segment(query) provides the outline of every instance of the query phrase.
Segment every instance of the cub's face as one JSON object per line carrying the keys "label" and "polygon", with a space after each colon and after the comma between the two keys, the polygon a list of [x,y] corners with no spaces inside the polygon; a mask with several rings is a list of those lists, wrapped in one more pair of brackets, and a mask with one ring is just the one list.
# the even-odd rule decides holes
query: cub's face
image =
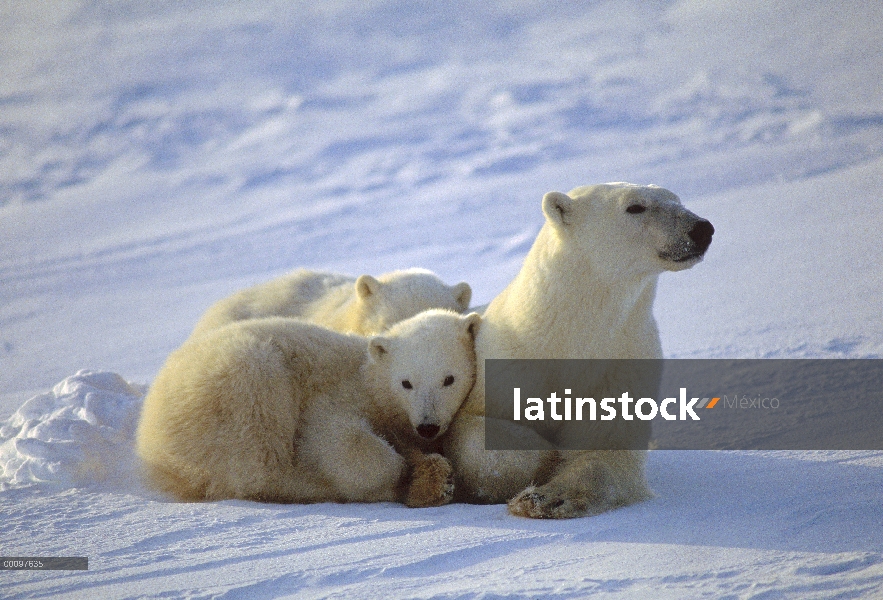
{"label": "cub's face", "polygon": [[543,198],[543,209],[549,222],[568,247],[584,255],[595,267],[612,275],[677,271],[689,268],[701,261],[712,240],[714,229],[711,223],[683,207],[678,197],[668,190],[654,186],[641,186],[617,183],[576,188],[567,195],[552,191]]}
{"label": "cub's face", "polygon": [[395,325],[386,335],[371,338],[369,347],[374,369],[379,369],[380,377],[376,380],[384,382],[398,409],[406,415],[415,435],[426,440],[433,440],[445,433],[453,418],[473,387],[476,374],[476,359],[474,349],[474,338],[480,323],[480,316],[475,313],[464,316],[445,310],[431,310]]}
{"label": "cub's face", "polygon": [[364,335],[386,331],[391,326],[424,311],[432,309],[448,309],[459,313],[465,311],[469,306],[472,290],[465,281],[452,286],[447,285],[434,273],[420,269],[405,271],[397,271],[375,278],[369,275],[363,275],[358,278],[355,285],[356,297],[362,317],[363,328],[360,332]]}

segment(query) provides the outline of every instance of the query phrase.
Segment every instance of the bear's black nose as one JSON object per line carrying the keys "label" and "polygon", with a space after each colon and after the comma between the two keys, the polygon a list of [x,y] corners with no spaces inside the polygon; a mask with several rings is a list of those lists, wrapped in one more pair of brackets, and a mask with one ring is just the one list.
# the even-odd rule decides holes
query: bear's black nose
{"label": "bear's black nose", "polygon": [[422,424],[416,427],[417,433],[422,437],[426,439],[432,439],[439,433],[440,429],[439,425],[433,424]]}
{"label": "bear's black nose", "polygon": [[700,220],[694,225],[688,233],[689,238],[697,245],[699,251],[704,253],[710,245],[715,230],[711,223],[706,220]]}

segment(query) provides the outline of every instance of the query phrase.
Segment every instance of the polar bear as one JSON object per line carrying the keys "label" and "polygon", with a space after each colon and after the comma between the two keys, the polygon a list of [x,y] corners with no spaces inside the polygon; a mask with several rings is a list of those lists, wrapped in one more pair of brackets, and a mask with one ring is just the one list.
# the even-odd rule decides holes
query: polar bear
{"label": "polar bear", "polygon": [[207,310],[194,328],[194,336],[236,321],[272,316],[295,317],[339,331],[368,335],[381,332],[393,324],[426,310],[440,308],[463,312],[468,308],[472,293],[469,285],[465,281],[449,287],[433,272],[423,269],[411,269],[391,272],[375,278],[366,274],[355,278],[343,275],[300,269],[265,283],[245,289],[217,302]]}
{"label": "polar bear", "polygon": [[[659,273],[690,268],[702,260],[714,233],[712,224],[684,208],[676,195],[662,187],[613,183],[576,188],[567,194],[552,191],[543,197],[542,208],[546,220],[515,279],[488,305],[476,343],[478,382],[449,430],[444,451],[454,466],[458,496],[469,502],[509,502],[510,513],[539,518],[565,518],[593,514],[650,497],[644,473],[646,450],[554,451],[539,438],[525,451],[488,451],[484,449],[485,389],[485,358],[662,358],[661,344],[652,308]],[[607,373],[607,380],[628,388],[630,373]],[[605,390],[591,390],[601,398]],[[634,434],[646,438],[647,431]]]}
{"label": "polar bear", "polygon": [[295,319],[274,317],[236,322],[191,339],[170,355],[146,396],[136,435],[136,446],[148,485],[179,500],[193,501],[235,498],[280,502],[355,501],[402,501],[411,506],[439,505],[451,500],[453,488],[450,464],[434,450],[475,381],[474,337],[481,322],[478,314],[463,315],[447,310],[430,310],[395,325],[384,335],[370,338],[343,334]]}

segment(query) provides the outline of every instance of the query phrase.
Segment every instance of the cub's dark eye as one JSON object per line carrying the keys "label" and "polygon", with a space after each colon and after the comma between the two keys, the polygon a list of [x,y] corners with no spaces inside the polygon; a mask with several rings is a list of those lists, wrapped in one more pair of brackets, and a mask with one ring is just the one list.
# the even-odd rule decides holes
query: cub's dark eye
{"label": "cub's dark eye", "polygon": [[631,205],[626,208],[626,212],[630,214],[638,214],[642,213],[646,211],[646,207],[637,204],[635,205]]}
{"label": "cub's dark eye", "polygon": [[452,375],[448,375],[444,380],[443,385],[445,386],[449,386],[453,384],[455,380],[454,376]]}
{"label": "cub's dark eye", "polygon": [[404,380],[400,383],[404,389],[412,389],[413,387],[410,381],[408,380]]}

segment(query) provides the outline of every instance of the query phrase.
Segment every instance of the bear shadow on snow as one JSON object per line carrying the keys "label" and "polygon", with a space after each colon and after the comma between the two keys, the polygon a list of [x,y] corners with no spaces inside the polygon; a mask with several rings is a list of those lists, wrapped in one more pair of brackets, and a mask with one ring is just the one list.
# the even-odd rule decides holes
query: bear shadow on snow
{"label": "bear shadow on snow", "polygon": [[[868,532],[878,531],[883,518],[878,499],[883,482],[883,467],[810,460],[800,457],[751,452],[688,451],[650,451],[651,483],[658,494],[652,500],[592,518],[566,521],[505,518],[499,505],[469,507],[455,504],[413,511],[389,504],[361,505],[330,504],[261,506],[261,510],[272,510],[275,518],[298,518],[308,515],[349,518],[371,522],[407,522],[414,527],[369,535],[377,538],[426,531],[444,533],[447,529],[464,527],[495,530],[494,539],[510,533],[520,539],[503,539],[487,548],[483,542],[478,553],[475,547],[465,548],[461,556],[465,566],[530,549],[567,543],[611,542],[748,549],[829,554],[853,552],[883,553],[881,542]],[[327,545],[345,544],[350,540],[344,539]],[[538,538],[523,537],[534,532]]]}

